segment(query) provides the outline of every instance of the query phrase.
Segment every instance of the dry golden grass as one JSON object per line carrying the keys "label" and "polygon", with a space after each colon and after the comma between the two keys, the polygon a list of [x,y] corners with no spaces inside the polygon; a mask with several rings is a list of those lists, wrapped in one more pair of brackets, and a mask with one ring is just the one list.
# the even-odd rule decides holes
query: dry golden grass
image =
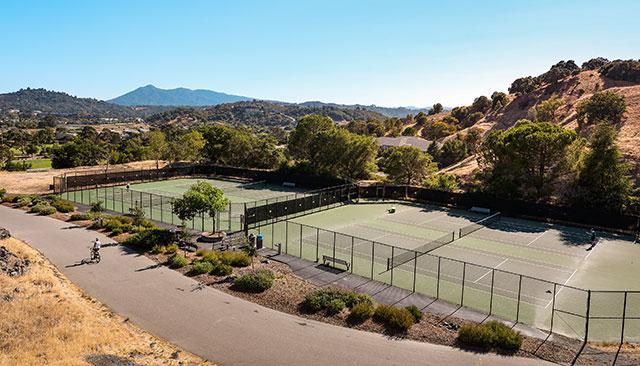
{"label": "dry golden grass", "polygon": [[[93,365],[85,359],[89,356],[117,356],[140,365],[212,365],[196,356],[181,350],[141,330],[118,315],[113,313],[101,304],[85,295],[35,250],[15,239],[0,240],[0,244],[22,257],[30,259],[33,263],[28,273],[21,277],[11,278],[0,273],[0,366],[11,365]],[[2,295],[8,294],[16,296],[12,301],[2,300]]]}
{"label": "dry golden grass", "polygon": [[[82,167],[70,169],[51,169],[41,172],[0,172],[0,188],[5,188],[9,193],[22,194],[34,194],[51,193],[49,187],[53,182],[53,177],[66,173],[71,174],[88,170],[94,170],[105,169],[107,166],[92,166],[90,167]],[[126,164],[116,165],[110,165],[107,169],[112,170],[126,168],[138,169],[145,168],[156,168],[156,161],[141,161]],[[160,168],[164,166],[168,163],[160,160],[159,164]]]}

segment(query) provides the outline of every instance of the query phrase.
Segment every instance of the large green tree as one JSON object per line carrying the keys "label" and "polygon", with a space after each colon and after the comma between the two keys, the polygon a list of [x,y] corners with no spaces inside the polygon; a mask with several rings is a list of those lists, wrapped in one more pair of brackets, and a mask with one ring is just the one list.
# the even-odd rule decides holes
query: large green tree
{"label": "large green tree", "polygon": [[57,147],[53,150],[52,159],[52,167],[57,169],[62,168],[68,168],[82,166],[90,166],[97,165],[108,156],[103,145],[81,139],[77,139]]}
{"label": "large green tree", "polygon": [[616,130],[612,126],[603,123],[597,126],[590,137],[588,148],[579,162],[575,183],[575,190],[572,200],[576,206],[616,212],[620,212],[627,202],[632,191],[632,183],[629,176],[630,166],[622,160],[622,155],[615,142]]}
{"label": "large green tree", "polygon": [[191,161],[191,162],[200,160],[202,151],[206,142],[202,134],[198,131],[194,130],[184,134],[175,141],[170,142],[171,159],[175,161]]}
{"label": "large green tree", "polygon": [[513,127],[506,130],[498,130],[490,133],[480,149],[479,161],[481,168],[480,176],[485,190],[509,198],[521,198],[539,200],[547,197],[553,193],[554,185],[561,174],[567,170],[567,150],[569,146],[576,138],[576,133],[551,123],[536,123],[526,120],[521,120]]}
{"label": "large green tree", "polygon": [[163,132],[159,130],[154,130],[147,133],[144,137],[146,147],[146,151],[145,158],[156,161],[156,167],[159,167],[159,160],[163,160],[168,156],[169,150],[169,145]]}
{"label": "large green tree", "polygon": [[353,134],[344,129],[332,129],[332,130],[320,132],[314,137],[309,146],[311,155],[309,160],[309,164],[316,173],[325,174],[336,177],[349,180],[367,178],[375,166],[375,160],[377,149],[377,144],[374,139],[370,137]]}
{"label": "large green tree", "polygon": [[390,147],[386,152],[384,156],[379,163],[381,170],[386,173],[391,181],[398,184],[421,185],[425,178],[436,171],[437,167],[430,155],[413,146]]}
{"label": "large green tree", "polygon": [[[215,220],[216,214],[226,208],[229,202],[224,196],[223,191],[213,186],[207,182],[199,181],[191,186],[189,190],[184,193],[181,197],[175,199],[171,202],[172,208],[172,212],[182,221],[183,225],[187,221],[194,219],[197,216],[207,214]],[[215,229],[215,221],[213,226]]]}
{"label": "large green tree", "polygon": [[308,160],[312,153],[310,147],[315,138],[318,134],[336,129],[336,126],[330,118],[318,115],[308,115],[301,118],[298,122],[295,128],[291,133],[289,137],[288,149],[291,156],[292,157],[297,160]]}

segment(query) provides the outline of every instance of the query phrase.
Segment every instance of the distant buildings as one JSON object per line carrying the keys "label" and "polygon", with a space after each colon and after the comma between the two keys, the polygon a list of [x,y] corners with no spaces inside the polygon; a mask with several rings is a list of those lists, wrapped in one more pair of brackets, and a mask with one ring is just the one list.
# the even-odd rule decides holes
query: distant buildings
{"label": "distant buildings", "polygon": [[423,151],[427,151],[428,147],[433,142],[419,137],[411,136],[402,136],[400,137],[380,137],[376,139],[378,143],[384,150],[391,147],[406,146],[412,146],[417,148]]}

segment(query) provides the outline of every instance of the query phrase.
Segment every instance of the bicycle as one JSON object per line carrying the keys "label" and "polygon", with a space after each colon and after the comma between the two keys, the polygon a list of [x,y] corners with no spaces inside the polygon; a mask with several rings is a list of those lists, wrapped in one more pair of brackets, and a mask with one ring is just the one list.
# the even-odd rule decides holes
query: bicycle
{"label": "bicycle", "polygon": [[101,261],[101,257],[99,251],[100,250],[96,250],[92,248],[94,247],[88,247],[90,250],[90,256],[91,257],[82,259],[81,263],[83,264],[98,263]]}

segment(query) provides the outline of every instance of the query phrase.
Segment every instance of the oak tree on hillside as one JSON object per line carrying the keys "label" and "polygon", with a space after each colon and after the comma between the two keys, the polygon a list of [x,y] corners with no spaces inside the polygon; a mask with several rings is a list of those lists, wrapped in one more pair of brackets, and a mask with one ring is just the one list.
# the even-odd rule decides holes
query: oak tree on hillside
{"label": "oak tree on hillside", "polygon": [[602,122],[606,122],[614,124],[620,123],[626,109],[626,104],[624,98],[611,91],[605,91],[596,93],[588,99],[580,103],[577,108],[577,119],[579,126],[583,126],[586,124],[596,124]]}
{"label": "oak tree on hillside", "polygon": [[420,185],[426,177],[432,174],[437,170],[437,166],[433,161],[430,155],[413,146],[400,146],[398,147],[392,147],[387,150],[379,163],[381,170],[386,173],[391,181],[395,183],[411,185]]}

